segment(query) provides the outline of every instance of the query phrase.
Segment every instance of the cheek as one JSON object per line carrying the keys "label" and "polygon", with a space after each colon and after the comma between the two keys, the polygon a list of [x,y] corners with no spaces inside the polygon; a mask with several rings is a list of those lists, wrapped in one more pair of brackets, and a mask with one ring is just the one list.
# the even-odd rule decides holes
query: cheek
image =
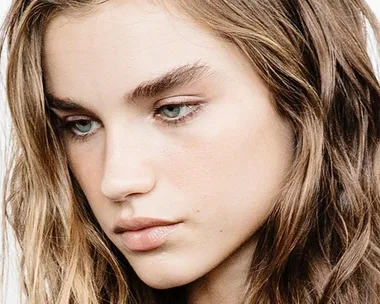
{"label": "cheek", "polygon": [[104,210],[106,210],[106,200],[102,198],[101,187],[100,187],[102,179],[103,169],[102,149],[100,141],[96,143],[98,144],[96,147],[92,145],[86,146],[84,145],[80,147],[75,145],[68,145],[67,154],[70,167],[81,188],[85,194],[90,206],[99,222],[102,226],[106,224],[106,220],[104,220]]}
{"label": "cheek", "polygon": [[[165,172],[171,183],[184,195],[181,206],[188,216],[182,239],[177,240],[167,257],[157,261],[157,265],[146,264],[147,260],[131,260],[140,276],[149,283],[155,275],[170,283],[175,278],[184,283],[203,275],[223,261],[250,239],[267,217],[279,192],[292,158],[291,134],[290,127],[271,112],[262,111],[255,118],[250,111],[246,117],[242,112],[235,116],[217,115],[223,118],[223,123],[214,119],[207,127],[192,134],[198,134],[177,147],[174,154],[166,154],[173,156],[170,169]],[[249,257],[253,249],[253,242],[249,242]],[[232,113],[232,108],[225,113]]]}
{"label": "cheek", "polygon": [[[103,169],[102,154],[102,149],[99,145],[95,147],[95,146],[90,143],[88,146],[87,143],[83,145],[81,144],[77,145],[73,144],[67,144],[67,153],[70,166],[75,176],[85,192],[92,193],[94,191],[86,191],[86,189],[93,189],[99,187],[99,185]],[[102,142],[97,139],[96,143],[99,144]]]}
{"label": "cheek", "polygon": [[194,136],[183,145],[181,149],[177,149],[173,158],[173,150],[171,150],[171,170],[166,172],[171,184],[175,185],[188,199],[191,203],[189,211],[199,213],[198,220],[206,223],[215,218],[226,218],[237,221],[241,218],[252,217],[256,220],[262,220],[271,208],[275,197],[279,191],[292,156],[291,139],[292,135],[289,126],[269,110],[260,112],[258,116],[252,115],[253,109],[247,114],[231,115],[229,116],[225,113],[233,113],[233,107],[215,116],[220,117],[209,122],[208,127],[193,133],[199,136]]}

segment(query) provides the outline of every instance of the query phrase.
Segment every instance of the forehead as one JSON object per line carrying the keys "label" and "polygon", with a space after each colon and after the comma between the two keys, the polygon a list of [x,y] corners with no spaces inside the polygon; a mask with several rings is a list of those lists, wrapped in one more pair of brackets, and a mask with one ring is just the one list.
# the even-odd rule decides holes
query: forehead
{"label": "forehead", "polygon": [[[49,90],[60,91],[66,95],[68,91],[81,92],[83,87],[90,87],[98,89],[105,87],[113,87],[123,79],[123,90],[128,84],[132,86],[137,83],[156,76],[161,73],[170,69],[203,59],[207,59],[210,49],[218,49],[218,41],[203,29],[184,16],[163,6],[146,1],[109,1],[104,4],[98,5],[90,12],[84,14],[66,15],[57,15],[50,23],[47,28],[44,39],[44,69],[46,84]],[[88,98],[92,96],[82,96]]]}
{"label": "forehead", "polygon": [[94,102],[98,101],[103,104],[107,104],[111,100],[120,100],[126,91],[130,91],[140,83],[158,76],[167,71],[192,63],[201,61],[223,75],[227,75],[232,66],[236,69],[241,69],[242,73],[247,69],[249,63],[235,46],[219,39],[184,15],[174,9],[147,1],[109,1],[96,7],[90,12],[78,15],[57,15],[48,26],[44,38],[44,73],[46,90],[57,96],[79,100]]}

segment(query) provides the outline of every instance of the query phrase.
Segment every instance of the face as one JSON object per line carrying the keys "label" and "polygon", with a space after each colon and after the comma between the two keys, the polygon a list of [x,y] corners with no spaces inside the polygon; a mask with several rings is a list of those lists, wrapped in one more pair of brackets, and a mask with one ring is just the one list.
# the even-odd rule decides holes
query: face
{"label": "face", "polygon": [[246,247],[253,254],[255,240],[252,236],[267,217],[279,192],[292,157],[292,133],[289,124],[276,113],[270,101],[270,94],[247,60],[235,46],[219,39],[181,14],[144,1],[110,1],[97,7],[95,11],[81,16],[57,16],[49,25],[45,38],[44,70],[49,101],[54,112],[63,122],[62,132],[70,166],[104,232],[120,250],[143,281],[154,288],[167,288],[187,284],[222,268]]}

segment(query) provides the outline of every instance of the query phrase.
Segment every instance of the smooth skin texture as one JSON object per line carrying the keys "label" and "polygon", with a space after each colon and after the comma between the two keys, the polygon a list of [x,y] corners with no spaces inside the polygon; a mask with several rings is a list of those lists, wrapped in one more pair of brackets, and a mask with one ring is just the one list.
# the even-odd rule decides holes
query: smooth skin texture
{"label": "smooth skin texture", "polygon": [[[254,234],[267,217],[281,188],[292,159],[292,131],[290,125],[276,113],[270,101],[270,94],[246,58],[232,45],[219,39],[178,12],[144,1],[109,1],[87,14],[71,16],[57,16],[49,25],[45,38],[44,69],[47,93],[60,99],[77,103],[84,107],[70,110],[57,106],[53,110],[61,119],[80,122],[63,132],[70,166],[103,230],[125,256],[141,279],[154,288],[163,289],[188,284],[189,303],[238,303],[256,242]],[[178,228],[168,236],[166,242],[155,250],[140,252],[129,250],[113,230],[118,220],[137,217],[149,217],[181,222]],[[142,93],[130,93],[137,87],[148,83],[173,70],[183,72],[179,82],[169,89],[146,96]],[[188,102],[194,105],[162,108],[157,114],[154,109],[162,106]],[[190,114],[195,114],[175,126],[172,121]],[[87,137],[78,139],[73,138],[71,132]]]}

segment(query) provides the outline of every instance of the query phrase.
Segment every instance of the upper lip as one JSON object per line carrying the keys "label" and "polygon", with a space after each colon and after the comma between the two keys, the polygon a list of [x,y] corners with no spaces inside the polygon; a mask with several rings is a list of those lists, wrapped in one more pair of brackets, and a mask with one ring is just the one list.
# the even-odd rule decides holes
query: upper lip
{"label": "upper lip", "polygon": [[157,226],[165,226],[174,224],[178,223],[172,221],[160,219],[150,218],[138,217],[140,218],[123,219],[118,222],[113,230],[114,233],[117,234],[123,233],[127,231],[135,231]]}

